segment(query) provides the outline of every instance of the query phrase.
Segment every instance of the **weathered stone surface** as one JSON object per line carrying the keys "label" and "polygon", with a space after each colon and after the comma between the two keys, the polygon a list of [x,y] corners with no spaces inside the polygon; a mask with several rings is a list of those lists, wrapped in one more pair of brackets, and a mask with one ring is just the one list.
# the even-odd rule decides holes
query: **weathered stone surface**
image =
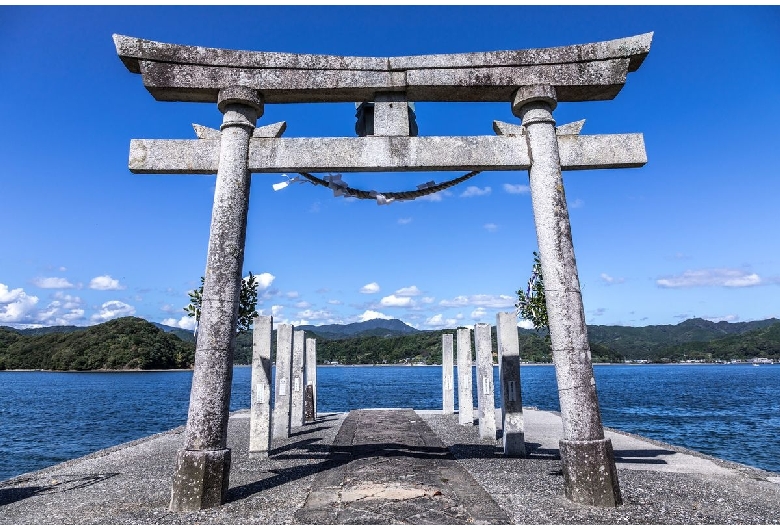
{"label": "weathered stone surface", "polygon": [[228,491],[231,454],[229,449],[209,451],[189,451],[185,449],[178,452],[177,463],[177,472],[173,478],[171,503],[169,509],[175,512],[184,512],[193,511],[220,506],[224,501]]}
{"label": "weathered stone surface", "polygon": [[316,419],[317,411],[317,367],[316,344],[316,338],[306,338],[305,344],[306,360],[304,364],[304,379],[307,386],[312,386],[312,408],[313,420]]}
{"label": "weathered stone surface", "polygon": [[255,128],[252,135],[253,138],[277,138],[282,136],[286,129],[286,121],[279,122]]}
{"label": "weathered stone surface", "polygon": [[[484,171],[528,170],[531,164],[526,138],[521,136],[413,137],[373,137],[354,138],[253,138],[250,142],[249,168],[252,173],[307,172],[368,172],[401,171],[450,171],[468,168]],[[131,140],[129,163],[130,171],[134,173],[207,174],[216,172],[219,161],[219,139],[183,140]],[[558,136],[562,170],[573,170],[642,167],[647,161],[643,134],[619,134],[613,135]]]}
{"label": "weathered stone surface", "polygon": [[472,384],[472,364],[471,341],[471,330],[464,328],[457,329],[457,365],[458,387],[458,411],[459,423],[463,425],[473,425],[474,419]]}
{"label": "weathered stone surface", "polygon": [[[526,128],[529,147],[534,162],[529,172],[530,187],[545,289],[549,326],[558,386],[564,436],[561,447],[564,469],[571,465],[571,472],[565,472],[567,498],[579,502],[601,502],[598,495],[593,495],[593,488],[600,490],[600,484],[613,484],[610,474],[614,466],[614,458],[611,467],[591,458],[583,458],[574,463],[567,462],[563,447],[563,442],[593,442],[604,438],[592,369],[583,309],[566,200],[563,186],[557,140],[549,100],[556,92],[550,88],[538,88],[536,93],[529,89],[519,91],[513,102],[513,112],[520,117]],[[604,458],[612,458],[611,452],[604,452]]]}
{"label": "weathered stone surface", "polygon": [[453,334],[442,334],[442,379],[443,401],[443,412],[446,414],[454,414],[454,400],[453,345]]}
{"label": "weathered stone surface", "polygon": [[[493,129],[496,134],[503,136],[521,136],[525,134],[525,127],[520,124],[507,123],[499,120],[493,120]],[[584,125],[585,119],[556,127],[556,136],[573,135],[579,135]],[[559,143],[559,150],[560,148],[560,141]]]}
{"label": "weathered stone surface", "polygon": [[291,402],[292,353],[293,347],[293,326],[289,324],[278,324],[277,329],[277,346],[274,402],[272,435],[273,439],[289,438],[291,430],[290,420]]}
{"label": "weathered stone surface", "polygon": [[293,523],[310,525],[399,524],[510,524],[509,520],[497,504],[452,457],[424,421],[411,409],[389,410],[356,410],[349,413],[334,441],[329,458],[316,477],[303,507],[296,512]]}
{"label": "weathered stone surface", "polygon": [[257,108],[234,100],[220,109],[224,112],[220,148],[220,160],[217,176],[203,289],[202,303],[184,446],[174,476],[171,505],[172,509],[186,510],[221,502],[225,492],[216,502],[216,491],[223,487],[226,492],[230,461],[226,446],[232,376],[233,351],[235,340],[246,231],[250,176],[247,166],[249,139],[257,117]]}
{"label": "weathered stone surface", "polygon": [[374,130],[373,134],[376,136],[409,136],[410,132],[409,114],[406,97],[405,93],[393,92],[381,92],[374,95]]}
{"label": "weathered stone surface", "polygon": [[493,363],[491,329],[490,325],[485,323],[476,323],[474,331],[474,336],[477,366],[478,427],[481,439],[496,440],[495,400],[493,370]]}
{"label": "weathered stone surface", "polygon": [[522,457],[526,456],[526,450],[524,436],[524,420],[522,406],[519,345],[517,326],[517,315],[513,312],[502,312],[497,314],[497,322],[496,327],[499,364],[499,375],[501,387],[502,419],[502,433],[503,448],[505,456],[515,456]]}
{"label": "weathered stone surface", "polygon": [[558,88],[558,101],[578,101],[613,98],[623,86],[627,73],[637,69],[649,51],[653,33],[633,37],[587,44],[541,49],[381,58],[377,57],[348,57],[230,50],[168,44],[118,35],[113,35],[117,53],[131,72],[142,74],[145,86],[158,100],[215,102],[219,89],[229,85],[243,85],[262,91],[266,103],[372,101],[374,93],[386,90],[407,92],[410,101],[508,101],[517,86],[544,83]]}
{"label": "weathered stone surface", "polygon": [[272,316],[259,316],[254,318],[253,327],[253,349],[251,387],[250,422],[250,431],[249,452],[259,457],[267,457],[271,441],[271,389],[272,385],[271,358],[272,334],[273,320]]}
{"label": "weathered stone surface", "polygon": [[294,331],[293,338],[293,346],[291,372],[291,394],[290,423],[292,428],[304,426],[304,416],[305,386],[304,374],[305,352],[305,331]]}
{"label": "weathered stone surface", "polygon": [[565,495],[572,501],[592,506],[615,507],[623,503],[621,496],[612,445],[609,439],[581,441],[560,440],[560,451],[563,468]]}

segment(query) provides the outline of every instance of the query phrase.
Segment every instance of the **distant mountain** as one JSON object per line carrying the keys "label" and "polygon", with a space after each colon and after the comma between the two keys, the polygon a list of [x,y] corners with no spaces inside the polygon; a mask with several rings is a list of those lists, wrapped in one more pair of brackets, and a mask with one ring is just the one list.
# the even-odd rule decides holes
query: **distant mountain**
{"label": "distant mountain", "polygon": [[72,332],[85,329],[84,327],[72,326],[51,326],[49,327],[45,327],[21,329],[15,329],[20,334],[26,336],[39,336],[54,333],[72,333]]}
{"label": "distant mountain", "polygon": [[317,326],[305,325],[295,327],[296,330],[308,331],[320,337],[331,340],[354,337],[393,337],[409,335],[420,333],[422,332],[408,325],[397,319],[373,319],[361,322],[342,325],[338,324]]}
{"label": "distant mountain", "polygon": [[186,342],[195,343],[195,336],[193,330],[188,330],[181,328],[169,326],[163,324],[157,323],[151,323],[159,329],[165,332],[174,334],[181,339]]}
{"label": "distant mountain", "polygon": [[649,359],[655,357],[660,349],[692,342],[706,342],[724,338],[733,335],[739,335],[752,331],[767,328],[780,322],[778,319],[771,319],[748,322],[729,323],[724,321],[715,322],[698,318],[686,320],[676,325],[654,325],[642,327],[589,325],[587,328],[589,340],[612,348],[627,359]]}

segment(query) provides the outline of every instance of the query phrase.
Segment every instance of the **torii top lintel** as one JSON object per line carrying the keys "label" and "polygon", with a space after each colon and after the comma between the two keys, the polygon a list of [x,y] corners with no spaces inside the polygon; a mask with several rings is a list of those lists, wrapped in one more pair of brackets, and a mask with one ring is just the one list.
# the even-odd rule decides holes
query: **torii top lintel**
{"label": "torii top lintel", "polygon": [[113,35],[118,55],[131,72],[142,74],[144,85],[158,101],[217,102],[219,89],[234,85],[243,85],[260,91],[266,103],[355,102],[373,100],[377,92],[403,92],[408,101],[510,101],[517,87],[538,84],[552,85],[555,89],[558,101],[583,101],[613,99],[625,83],[627,74],[638,69],[649,52],[653,33],[619,39],[571,46],[521,50],[393,57],[355,57],[230,50],[163,43],[119,35]]}

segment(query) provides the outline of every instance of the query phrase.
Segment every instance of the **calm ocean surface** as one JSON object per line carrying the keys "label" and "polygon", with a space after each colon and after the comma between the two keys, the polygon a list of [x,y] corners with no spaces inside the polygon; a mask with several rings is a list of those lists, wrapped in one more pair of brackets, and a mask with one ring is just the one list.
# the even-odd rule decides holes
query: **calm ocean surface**
{"label": "calm ocean surface", "polygon": [[[597,365],[594,369],[604,425],[767,470],[780,472],[780,365],[747,365]],[[0,372],[0,481],[8,478],[182,425],[186,422],[192,371],[174,372],[82,373]],[[376,407],[408,407],[418,409],[441,409],[441,366],[422,367],[388,366],[370,367],[318,367],[318,411],[327,412]],[[551,365],[533,365],[521,367],[523,405],[559,411],[554,369]],[[231,410],[249,408],[251,368],[235,367]]]}

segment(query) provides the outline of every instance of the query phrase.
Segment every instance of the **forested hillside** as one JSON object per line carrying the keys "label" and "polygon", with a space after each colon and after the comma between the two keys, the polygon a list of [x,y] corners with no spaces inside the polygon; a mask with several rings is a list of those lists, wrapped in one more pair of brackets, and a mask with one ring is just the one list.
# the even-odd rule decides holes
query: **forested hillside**
{"label": "forested hillside", "polygon": [[137,317],[124,317],[101,324],[64,333],[52,332],[40,335],[26,335],[10,328],[0,328],[0,369],[78,370],[155,369],[190,368],[194,361],[194,344],[184,342],[176,336],[158,329],[155,325]]}

